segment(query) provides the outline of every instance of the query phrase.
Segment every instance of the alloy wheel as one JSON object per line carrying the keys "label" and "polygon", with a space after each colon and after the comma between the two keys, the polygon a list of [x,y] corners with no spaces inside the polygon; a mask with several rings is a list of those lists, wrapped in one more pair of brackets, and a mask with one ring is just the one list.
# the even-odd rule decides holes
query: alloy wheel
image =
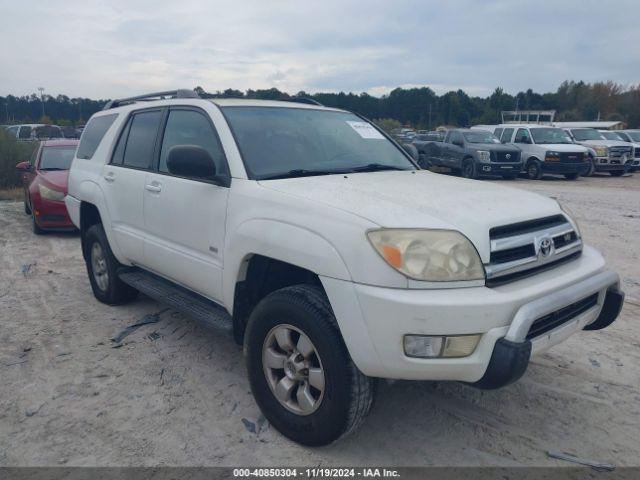
{"label": "alloy wheel", "polygon": [[107,266],[107,261],[100,243],[94,241],[91,251],[91,262],[94,279],[98,287],[103,291],[107,291],[109,283],[109,274]]}
{"label": "alloy wheel", "polygon": [[267,335],[264,342],[262,352],[262,360],[264,373],[270,388],[278,402],[288,410],[299,415],[308,415],[317,410],[323,399],[325,388],[325,374],[320,357],[314,345],[306,334],[296,327],[286,324],[281,324],[273,328]]}

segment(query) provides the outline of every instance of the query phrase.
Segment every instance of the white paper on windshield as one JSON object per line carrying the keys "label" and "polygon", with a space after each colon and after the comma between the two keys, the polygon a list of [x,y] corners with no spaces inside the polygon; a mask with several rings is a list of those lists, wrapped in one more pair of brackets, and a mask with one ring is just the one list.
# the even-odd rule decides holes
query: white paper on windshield
{"label": "white paper on windshield", "polygon": [[346,121],[362,138],[367,139],[384,139],[383,135],[370,124],[366,122],[350,121]]}

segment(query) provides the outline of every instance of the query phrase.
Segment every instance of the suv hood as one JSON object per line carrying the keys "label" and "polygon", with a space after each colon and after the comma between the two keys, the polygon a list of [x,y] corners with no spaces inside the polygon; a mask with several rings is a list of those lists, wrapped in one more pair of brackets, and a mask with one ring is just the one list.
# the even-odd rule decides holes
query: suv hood
{"label": "suv hood", "polygon": [[462,179],[419,170],[414,173],[406,171],[377,172],[307,177],[259,182],[263,187],[336,208],[364,218],[382,227],[391,228],[425,228],[457,230],[467,236],[475,245],[485,263],[489,260],[489,228],[562,213],[556,201],[527,191],[473,180]]}

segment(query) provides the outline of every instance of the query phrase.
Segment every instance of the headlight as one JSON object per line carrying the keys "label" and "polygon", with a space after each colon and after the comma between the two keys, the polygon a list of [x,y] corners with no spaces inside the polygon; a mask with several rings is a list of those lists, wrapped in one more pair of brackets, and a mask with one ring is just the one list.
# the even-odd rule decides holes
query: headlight
{"label": "headlight", "polygon": [[388,264],[408,277],[416,280],[437,282],[479,280],[486,278],[480,257],[475,248],[467,238],[457,231],[443,230],[382,229],[370,231],[366,234],[373,246]]}
{"label": "headlight", "polygon": [[547,151],[545,155],[545,161],[560,161],[560,153],[555,151]]}
{"label": "headlight", "polygon": [[488,151],[484,151],[478,150],[480,151],[477,151],[478,156],[478,160],[481,162],[487,163],[490,162],[490,152]]}
{"label": "headlight", "polygon": [[607,147],[599,146],[595,147],[594,148],[595,152],[598,157],[607,157],[608,155],[608,151]]}
{"label": "headlight", "polygon": [[557,203],[573,225],[575,229],[578,236],[578,237],[582,238],[581,231],[578,223],[575,216],[569,208],[559,202]]}
{"label": "headlight", "polygon": [[39,190],[40,196],[46,199],[57,201],[63,201],[65,196],[64,192],[59,191],[51,189],[41,184],[38,186]]}

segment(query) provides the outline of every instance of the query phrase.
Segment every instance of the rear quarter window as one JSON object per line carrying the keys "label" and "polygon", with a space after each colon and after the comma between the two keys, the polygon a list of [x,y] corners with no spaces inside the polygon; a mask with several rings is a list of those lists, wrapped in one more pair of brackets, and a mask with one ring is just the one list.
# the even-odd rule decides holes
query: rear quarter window
{"label": "rear quarter window", "polygon": [[83,131],[77,153],[77,158],[86,159],[91,159],[107,131],[111,126],[119,114],[110,114],[108,115],[102,115],[91,119],[86,126]]}

